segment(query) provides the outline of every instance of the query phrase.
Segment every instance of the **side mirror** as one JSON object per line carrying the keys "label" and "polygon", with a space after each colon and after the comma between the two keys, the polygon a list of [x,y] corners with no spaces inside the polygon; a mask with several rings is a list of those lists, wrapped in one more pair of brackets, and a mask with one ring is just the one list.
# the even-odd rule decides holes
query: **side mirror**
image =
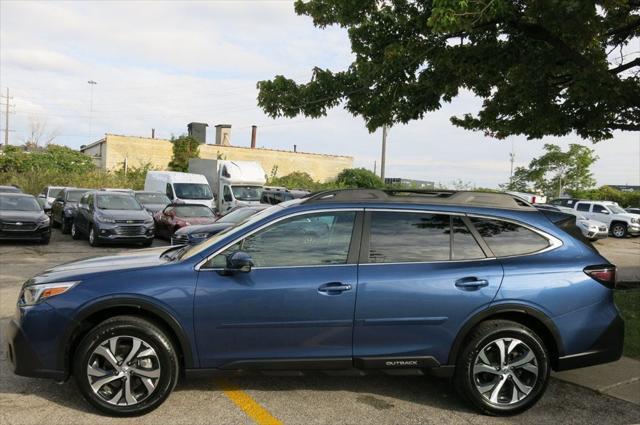
{"label": "side mirror", "polygon": [[610,214],[611,213],[607,210],[603,210],[600,212],[606,215]]}
{"label": "side mirror", "polygon": [[225,271],[228,272],[242,272],[246,273],[250,272],[253,266],[253,262],[251,256],[245,252],[241,251],[236,251],[236,252],[229,254],[226,258],[227,265]]}

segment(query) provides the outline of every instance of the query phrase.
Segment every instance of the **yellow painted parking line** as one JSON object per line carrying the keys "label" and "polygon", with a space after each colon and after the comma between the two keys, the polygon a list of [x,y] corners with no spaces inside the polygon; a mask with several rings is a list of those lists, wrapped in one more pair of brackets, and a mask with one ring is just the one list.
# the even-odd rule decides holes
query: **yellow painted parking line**
{"label": "yellow painted parking line", "polygon": [[237,406],[258,425],[282,425],[282,422],[276,418],[267,410],[257,402],[248,394],[231,382],[223,378],[216,378],[216,384],[233,403]]}

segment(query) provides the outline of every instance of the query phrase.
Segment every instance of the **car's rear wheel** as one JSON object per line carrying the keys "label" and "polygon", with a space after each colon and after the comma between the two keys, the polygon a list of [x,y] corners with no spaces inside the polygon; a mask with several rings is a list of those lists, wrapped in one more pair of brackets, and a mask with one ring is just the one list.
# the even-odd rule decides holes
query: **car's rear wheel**
{"label": "car's rear wheel", "polygon": [[458,359],[455,380],[457,390],[477,408],[484,413],[494,415],[511,415],[519,413],[533,406],[543,394],[548,383],[550,370],[550,361],[548,353],[541,338],[530,329],[518,323],[504,320],[492,320],[481,323],[470,335]]}
{"label": "car's rear wheel", "polygon": [[622,238],[626,236],[627,234],[627,228],[626,224],[622,223],[614,223],[611,227],[611,232],[614,237],[618,238]]}
{"label": "car's rear wheel", "polygon": [[76,240],[80,239],[81,236],[79,231],[77,227],[75,222],[73,222],[71,226],[71,230],[70,231],[72,238],[72,239]]}
{"label": "car's rear wheel", "polygon": [[117,316],[103,322],[90,331],[81,341],[74,355],[74,377],[83,396],[100,411],[115,416],[136,416],[150,412],[164,402],[177,383],[179,366],[177,354],[168,336],[156,325],[144,319],[132,316]]}

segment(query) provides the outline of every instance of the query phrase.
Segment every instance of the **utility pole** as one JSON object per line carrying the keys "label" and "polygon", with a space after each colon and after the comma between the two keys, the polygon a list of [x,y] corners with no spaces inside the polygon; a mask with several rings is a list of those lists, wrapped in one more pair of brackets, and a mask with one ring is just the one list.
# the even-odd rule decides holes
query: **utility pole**
{"label": "utility pole", "polygon": [[514,143],[512,139],[512,148],[510,154],[509,152],[510,160],[510,177],[509,182],[512,183],[513,181],[514,166],[515,158]]}
{"label": "utility pole", "polygon": [[385,176],[385,170],[386,150],[387,128],[385,124],[382,129],[382,143],[381,164],[381,178],[384,184]]}
{"label": "utility pole", "polygon": [[8,139],[9,127],[9,112],[10,114],[9,108],[10,106],[9,101],[13,98],[9,96],[9,89],[7,86],[6,93],[6,97],[5,95],[6,101],[5,118],[4,139],[4,143],[5,147],[9,145]]}
{"label": "utility pole", "polygon": [[90,106],[89,127],[89,141],[91,144],[92,140],[92,122],[93,102],[93,94],[94,86],[97,85],[97,82],[93,80],[89,80],[88,83],[90,86]]}
{"label": "utility pole", "polygon": [[377,162],[378,161],[374,160],[374,171],[373,169],[374,174],[378,175],[377,174]]}

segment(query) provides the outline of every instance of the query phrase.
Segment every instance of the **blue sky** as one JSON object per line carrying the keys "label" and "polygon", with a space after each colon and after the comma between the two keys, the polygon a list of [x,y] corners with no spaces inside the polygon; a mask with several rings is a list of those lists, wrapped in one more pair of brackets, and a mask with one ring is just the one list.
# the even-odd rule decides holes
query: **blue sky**
{"label": "blue sky", "polygon": [[[104,2],[24,2],[0,1],[0,85],[3,96],[8,86],[12,94],[10,143],[19,144],[25,138],[33,121],[46,122],[47,128],[59,134],[55,142],[76,148],[109,133],[148,136],[154,127],[158,138],[183,133],[190,121],[232,124],[232,144],[243,146],[249,145],[251,125],[258,125],[258,146],[290,150],[295,143],[300,151],[352,155],[356,165],[371,168],[380,155],[380,132],[369,134],[362,120],[337,107],[325,118],[314,120],[302,118],[271,120],[256,105],[256,82],[280,74],[305,82],[314,66],[341,70],[352,61],[346,32],[338,28],[316,29],[309,18],[295,15],[292,1]],[[525,165],[542,151],[543,143],[581,143],[595,148],[600,159],[592,169],[599,184],[640,184],[640,135],[636,133],[616,133],[615,139],[593,145],[575,136],[529,141],[522,137],[499,141],[452,126],[448,117],[478,110],[481,101],[465,92],[450,104],[418,121],[390,129],[388,143],[387,175],[436,181],[446,184],[458,179],[485,187],[495,187],[509,179],[509,153],[514,147],[517,165]],[[91,115],[89,80],[96,80]]]}

